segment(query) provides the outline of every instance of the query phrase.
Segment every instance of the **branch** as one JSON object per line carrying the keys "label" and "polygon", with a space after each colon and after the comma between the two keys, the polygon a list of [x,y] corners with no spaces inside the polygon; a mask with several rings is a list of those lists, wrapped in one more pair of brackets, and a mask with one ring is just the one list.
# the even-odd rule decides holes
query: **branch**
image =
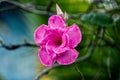
{"label": "branch", "polygon": [[13,50],[17,49],[21,47],[39,47],[35,44],[33,44],[26,41],[22,44],[9,45],[9,46],[3,43],[1,39],[0,42],[1,46],[0,47],[2,47],[8,50]]}
{"label": "branch", "polygon": [[[0,0],[0,4],[3,2],[5,2],[13,5],[11,7],[7,7],[2,9],[0,9],[0,12],[6,10],[17,8],[19,8],[25,11],[29,12],[40,15],[45,15],[50,16],[56,13],[53,11],[51,11],[51,8],[55,2],[55,0],[51,0],[47,6],[46,8],[42,6],[37,6],[34,5],[30,3],[26,3],[24,4],[16,1],[10,0]],[[79,17],[83,14],[72,14],[68,16],[70,17],[68,18],[70,18],[74,19]],[[39,9],[37,8],[39,7]]]}
{"label": "branch", "polygon": [[28,4],[23,4],[16,1],[10,0],[4,0],[0,1],[0,3],[5,2],[6,2],[15,6],[26,11],[36,14],[49,15],[55,14],[51,11],[41,10],[36,9],[34,5],[29,3],[30,4],[26,3]]}

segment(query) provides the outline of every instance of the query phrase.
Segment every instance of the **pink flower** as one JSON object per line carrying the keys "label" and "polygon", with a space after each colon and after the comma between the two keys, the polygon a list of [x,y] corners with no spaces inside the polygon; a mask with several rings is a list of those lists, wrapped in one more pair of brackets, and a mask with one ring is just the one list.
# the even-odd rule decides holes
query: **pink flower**
{"label": "pink flower", "polygon": [[43,24],[44,25],[39,26],[36,30],[34,34],[34,38],[36,43],[37,43],[37,45],[41,47],[38,52],[38,55],[42,64],[46,66],[53,66],[53,65],[56,61],[60,64],[65,65],[71,64],[75,61],[78,56],[79,53],[74,49],[81,40],[81,32],[79,28],[76,24],[71,25],[70,27],[66,27],[66,26],[62,18],[63,17],[61,17],[57,15],[54,15],[50,17],[48,21],[48,26]]}
{"label": "pink flower", "polygon": [[80,42],[82,38],[82,36],[81,32],[79,28],[76,24],[70,25],[72,26],[67,27],[64,20],[62,16],[58,15],[54,15],[50,17],[48,21],[48,26],[43,24],[43,25],[40,26],[35,30],[34,35],[34,39],[38,46],[40,46],[40,48],[38,52],[38,55],[40,60],[43,65],[48,66],[53,66],[53,65],[56,61],[60,64],[65,65],[72,64],[77,58],[79,53],[75,50],[75,48]]}

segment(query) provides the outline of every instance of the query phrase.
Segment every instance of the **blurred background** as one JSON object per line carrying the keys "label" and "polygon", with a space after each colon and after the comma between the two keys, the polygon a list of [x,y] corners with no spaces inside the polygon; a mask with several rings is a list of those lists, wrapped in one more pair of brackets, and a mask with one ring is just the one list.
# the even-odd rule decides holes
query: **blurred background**
{"label": "blurred background", "polygon": [[48,74],[44,75],[40,80],[120,80],[120,25],[120,0],[0,0],[0,80],[34,80],[36,75],[46,68],[40,62],[37,55],[37,51],[39,47],[36,46],[34,42],[33,36],[34,32],[35,29],[42,24],[47,24],[48,19],[50,15],[56,14],[56,12],[55,7],[56,3],[60,6],[62,10],[67,12],[69,17],[68,21],[68,25],[75,23],[80,27],[83,36],[82,41],[76,48],[79,52],[79,58],[84,58],[84,60],[74,64],[60,67],[50,70]]}

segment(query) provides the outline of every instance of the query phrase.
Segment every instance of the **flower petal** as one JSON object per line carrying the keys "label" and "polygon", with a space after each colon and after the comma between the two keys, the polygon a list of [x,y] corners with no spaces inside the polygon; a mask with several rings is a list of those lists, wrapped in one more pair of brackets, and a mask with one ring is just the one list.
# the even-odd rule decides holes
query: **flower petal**
{"label": "flower petal", "polygon": [[42,48],[38,51],[38,55],[40,60],[43,65],[48,66],[53,66],[53,65],[55,61],[56,60],[52,59],[50,55],[49,55],[44,47],[40,47]]}
{"label": "flower petal", "polygon": [[[53,36],[55,37],[46,38],[48,40],[46,44],[46,48],[47,50],[53,50],[54,53],[59,54],[65,52],[67,50],[71,49],[68,47],[68,39],[67,39],[67,36],[64,35],[62,36],[62,44],[61,43],[59,44],[58,41],[61,40],[59,35],[54,34]],[[50,53],[48,52],[48,53]],[[56,37],[55,36],[56,36]]]}
{"label": "flower petal", "polygon": [[78,42],[79,44],[82,38],[82,34],[79,28],[76,24],[74,24],[68,28],[67,33],[69,37],[69,46],[73,48],[77,46]]}
{"label": "flower petal", "polygon": [[59,54],[65,52],[65,51],[70,49],[68,45],[69,41],[69,40],[66,34],[63,34],[62,37],[62,44],[61,45],[54,48],[53,47],[53,51],[57,54]]}
{"label": "flower petal", "polygon": [[63,47],[65,48],[59,47],[54,47],[53,49],[54,53],[59,54],[60,54],[70,49],[68,48],[70,47]]}
{"label": "flower petal", "polygon": [[57,61],[58,63],[64,65],[72,64],[76,59],[78,57],[78,53],[75,49],[71,49],[61,54],[60,57],[58,54]]}
{"label": "flower petal", "polygon": [[40,26],[35,30],[34,35],[34,39],[38,46],[40,46],[41,43],[43,39],[45,34],[45,30],[47,27],[47,26],[43,24],[43,25]]}
{"label": "flower petal", "polygon": [[68,34],[67,36],[65,32],[62,36],[62,45],[61,43],[60,47],[64,47],[68,46],[69,42],[69,37]]}
{"label": "flower petal", "polygon": [[54,15],[50,17],[48,21],[48,26],[52,28],[61,28],[62,29],[66,27],[64,20],[62,19],[63,18],[57,15]]}

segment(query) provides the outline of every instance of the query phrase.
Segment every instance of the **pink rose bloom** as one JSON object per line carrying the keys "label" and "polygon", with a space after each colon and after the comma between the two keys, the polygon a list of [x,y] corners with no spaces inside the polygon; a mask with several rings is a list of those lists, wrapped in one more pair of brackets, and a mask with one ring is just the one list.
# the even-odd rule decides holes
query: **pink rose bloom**
{"label": "pink rose bloom", "polygon": [[48,21],[48,26],[43,24],[44,25],[39,26],[34,33],[34,39],[38,46],[40,46],[40,48],[38,52],[38,55],[40,60],[43,65],[48,66],[53,66],[54,63],[57,62],[60,64],[65,65],[71,64],[77,59],[78,55],[79,54],[77,50],[75,50],[75,48],[80,42],[82,38],[82,36],[81,32],[79,28],[76,24],[74,24],[68,27],[66,25],[63,18],[61,16],[57,15],[54,15],[50,17]]}

